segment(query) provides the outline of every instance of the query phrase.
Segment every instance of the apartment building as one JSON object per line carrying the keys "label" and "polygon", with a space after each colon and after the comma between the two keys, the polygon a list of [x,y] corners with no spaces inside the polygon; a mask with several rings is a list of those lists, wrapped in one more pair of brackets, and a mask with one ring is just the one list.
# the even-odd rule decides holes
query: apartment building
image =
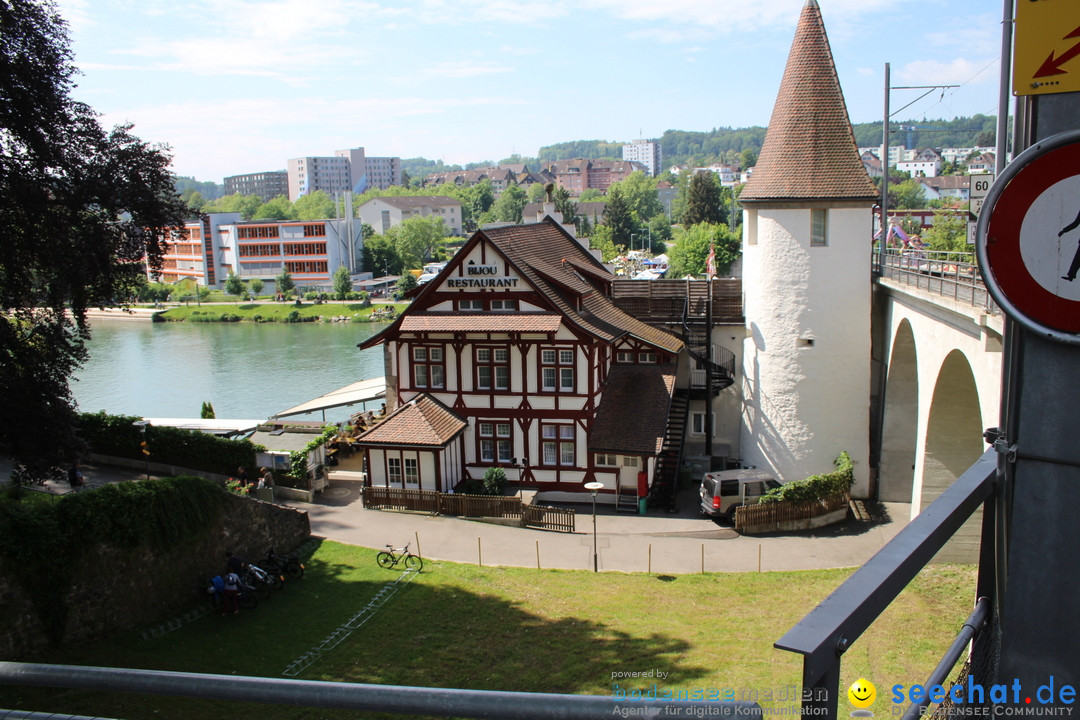
{"label": "apartment building", "polygon": [[240,194],[246,196],[254,195],[260,197],[265,202],[279,196],[289,196],[288,170],[279,170],[230,176],[224,178],[224,191],[226,195]]}
{"label": "apartment building", "polygon": [[287,170],[289,199],[295,202],[299,197],[321,190],[332,196],[349,191],[361,193],[370,188],[384,189],[401,183],[400,157],[366,157],[365,148],[360,148],[336,151],[334,156],[314,156],[289,159]]}
{"label": "apartment building", "polygon": [[[201,286],[222,288],[229,273],[237,273],[243,280],[262,279],[269,287],[283,268],[289,272],[297,286],[328,286],[335,271],[342,265],[348,266],[359,257],[362,246],[359,223],[349,223],[346,219],[307,221],[242,221],[239,213],[215,213],[187,223],[177,237],[167,239],[162,269],[158,276],[148,275],[149,279],[169,284],[189,278]],[[350,249],[350,232],[354,247]]]}
{"label": "apartment building", "polygon": [[638,162],[645,166],[649,175],[654,177],[662,171],[662,144],[656,139],[648,140],[640,139],[630,143],[624,144],[622,150],[622,159],[626,161],[633,161]]}
{"label": "apartment building", "polygon": [[410,217],[437,217],[443,220],[449,235],[462,236],[462,206],[458,200],[444,196],[409,196],[407,197],[384,197],[374,198],[361,205],[358,210],[360,220],[374,228],[376,233],[382,234]]}

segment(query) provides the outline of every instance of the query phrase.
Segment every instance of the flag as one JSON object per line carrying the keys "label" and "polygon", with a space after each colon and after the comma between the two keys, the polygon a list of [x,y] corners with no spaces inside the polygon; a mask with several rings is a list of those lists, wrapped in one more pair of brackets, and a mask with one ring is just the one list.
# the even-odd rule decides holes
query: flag
{"label": "flag", "polygon": [[715,249],[713,244],[710,244],[710,251],[707,259],[706,274],[708,279],[711,279],[717,275],[716,268]]}

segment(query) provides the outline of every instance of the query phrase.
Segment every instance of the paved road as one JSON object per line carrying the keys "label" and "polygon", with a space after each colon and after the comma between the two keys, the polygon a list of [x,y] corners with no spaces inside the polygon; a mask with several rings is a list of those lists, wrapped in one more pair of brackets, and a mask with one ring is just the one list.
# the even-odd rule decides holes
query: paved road
{"label": "paved road", "polygon": [[[599,504],[596,519],[596,560],[600,571],[671,573],[770,571],[860,566],[906,525],[909,505],[884,503],[878,520],[866,523],[854,522],[810,532],[743,537],[725,524],[698,517],[692,493],[683,493],[681,513],[651,513],[645,516],[614,513],[613,509]],[[593,525],[590,505],[577,506],[575,534],[536,530],[425,514],[363,509],[359,481],[336,479],[312,503],[285,501],[287,505],[308,511],[313,534],[339,542],[373,548],[412,542],[425,558],[488,565],[574,569],[593,569]],[[145,475],[128,469],[83,465],[90,484],[137,480]],[[0,458],[0,479],[10,476],[10,464]],[[53,489],[67,491],[65,482]]]}

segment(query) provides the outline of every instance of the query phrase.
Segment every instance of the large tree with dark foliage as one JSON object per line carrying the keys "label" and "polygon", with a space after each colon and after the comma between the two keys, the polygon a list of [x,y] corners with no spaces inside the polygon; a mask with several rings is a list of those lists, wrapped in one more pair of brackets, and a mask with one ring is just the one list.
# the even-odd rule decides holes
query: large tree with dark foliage
{"label": "large tree with dark foliage", "polygon": [[688,227],[702,222],[718,224],[726,222],[727,218],[726,210],[722,207],[721,188],[719,181],[713,172],[697,172],[691,178],[688,190],[686,208],[682,218],[683,225]]}
{"label": "large tree with dark foliage", "polygon": [[72,373],[86,356],[85,343],[90,334],[85,310],[127,297],[143,272],[144,261],[157,268],[161,263],[163,233],[182,225],[187,210],[175,192],[166,148],[149,146],[130,133],[130,125],[104,131],[91,107],[72,99],[74,68],[65,24],[50,0],[0,0],[0,339],[0,393],[6,410],[0,414],[0,450],[33,472],[71,459],[80,446],[74,426],[74,407],[68,384]]}

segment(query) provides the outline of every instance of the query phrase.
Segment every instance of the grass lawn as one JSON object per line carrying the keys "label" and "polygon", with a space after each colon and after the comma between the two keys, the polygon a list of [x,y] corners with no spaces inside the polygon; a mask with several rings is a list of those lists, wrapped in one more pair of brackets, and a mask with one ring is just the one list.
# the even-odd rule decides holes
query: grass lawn
{"label": "grass lawn", "polygon": [[344,316],[355,322],[368,321],[372,312],[384,307],[394,307],[394,305],[377,303],[367,306],[357,303],[331,301],[319,304],[306,300],[299,308],[292,302],[238,303],[204,304],[200,306],[195,304],[170,308],[160,313],[163,320],[170,321],[219,321],[223,316],[235,316],[236,320],[278,322],[288,322],[290,315],[295,312],[299,318],[333,318]]}
{"label": "grass lawn", "polygon": [[[615,683],[622,688],[715,688],[779,693],[801,681],[801,657],[774,649],[771,644],[847,577],[851,570],[670,576],[482,567],[429,561],[422,574],[394,596],[371,620],[299,675],[300,679],[541,692],[611,694]],[[30,661],[278,677],[287,666],[355,614],[398,572],[377,568],[373,550],[323,542],[309,562],[307,574],[249,612],[234,616],[209,615],[165,636],[145,641],[138,634],[72,647]],[[878,685],[878,714],[887,713],[887,687],[925,681],[973,606],[974,568],[966,566],[932,566],[907,588],[894,605],[844,656],[841,692],[862,675]],[[0,707],[139,719],[295,718],[300,719],[357,717],[351,712],[146,696],[0,686]],[[612,672],[666,672],[666,679],[613,679]],[[842,698],[840,712],[851,710]]]}

